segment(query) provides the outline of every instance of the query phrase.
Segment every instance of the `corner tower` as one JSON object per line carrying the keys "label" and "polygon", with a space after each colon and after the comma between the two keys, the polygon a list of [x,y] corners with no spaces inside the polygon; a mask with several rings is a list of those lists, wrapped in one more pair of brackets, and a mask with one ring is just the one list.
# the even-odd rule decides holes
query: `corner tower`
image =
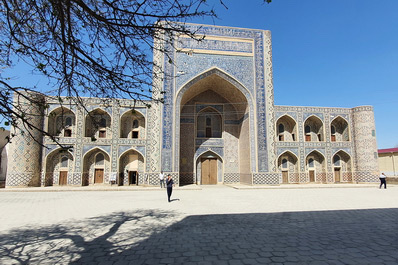
{"label": "corner tower", "polygon": [[[11,141],[9,146],[8,165],[6,180],[6,187],[31,186],[40,186],[41,184],[40,174],[41,170],[42,144],[43,136],[41,132],[24,124],[19,119],[18,123],[20,128],[11,127],[11,133],[16,135]],[[34,127],[41,129],[43,128],[43,121],[44,117],[43,112],[45,100],[44,95],[34,92],[20,92],[19,94],[15,93],[14,98],[14,106],[18,106],[19,110]]]}

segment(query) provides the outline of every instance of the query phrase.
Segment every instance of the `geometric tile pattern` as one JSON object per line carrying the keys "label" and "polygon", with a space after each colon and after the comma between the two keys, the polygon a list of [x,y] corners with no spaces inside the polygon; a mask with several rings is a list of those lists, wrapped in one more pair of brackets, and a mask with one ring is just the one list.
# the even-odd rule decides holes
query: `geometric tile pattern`
{"label": "geometric tile pattern", "polygon": [[256,173],[254,174],[253,175],[253,184],[259,184],[276,185],[281,183],[282,178],[282,174],[280,173]]}
{"label": "geometric tile pattern", "polygon": [[240,174],[238,173],[224,173],[224,183],[228,184],[233,183],[239,183],[240,181]]}

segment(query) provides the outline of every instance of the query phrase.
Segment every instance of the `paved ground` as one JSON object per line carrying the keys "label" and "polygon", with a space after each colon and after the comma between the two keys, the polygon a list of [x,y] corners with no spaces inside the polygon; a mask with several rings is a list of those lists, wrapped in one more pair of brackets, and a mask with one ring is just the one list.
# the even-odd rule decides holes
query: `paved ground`
{"label": "paved ground", "polygon": [[158,189],[135,189],[115,191],[69,189],[62,192],[46,192],[41,190],[33,192],[0,191],[0,264],[203,264],[398,264],[398,185],[380,190],[374,185],[335,185],[318,187],[289,185],[294,187],[254,189],[243,186],[229,187],[225,186],[189,187],[175,189],[173,195],[174,201],[168,204],[165,191]]}

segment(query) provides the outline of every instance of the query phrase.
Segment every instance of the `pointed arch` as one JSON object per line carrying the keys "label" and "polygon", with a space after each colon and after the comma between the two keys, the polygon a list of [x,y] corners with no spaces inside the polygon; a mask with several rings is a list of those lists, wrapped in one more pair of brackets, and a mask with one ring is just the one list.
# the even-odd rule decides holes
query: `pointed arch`
{"label": "pointed arch", "polygon": [[[182,172],[187,175],[194,174],[194,169],[189,165],[192,165],[196,156],[190,151],[182,150],[188,145],[192,145],[194,136],[185,137],[188,131],[196,131],[196,115],[198,110],[195,106],[199,104],[221,104],[220,110],[217,109],[223,119],[222,125],[223,125],[222,133],[228,128],[227,134],[233,139],[238,139],[243,135],[247,135],[246,153],[239,155],[253,162],[244,164],[248,168],[244,171],[251,172],[255,170],[256,164],[254,137],[249,134],[255,131],[254,126],[254,107],[253,98],[250,91],[246,87],[236,80],[230,75],[220,69],[213,67],[197,75],[177,89],[176,95],[174,98],[174,111],[175,127],[176,133],[173,148],[174,151],[173,164],[175,170]],[[168,150],[163,150],[163,160],[162,164],[171,164],[168,158],[172,152]],[[231,132],[234,125],[240,127],[235,132]],[[214,95],[214,97],[204,97],[209,93]],[[187,159],[191,160],[187,163],[183,162]],[[164,134],[164,139],[169,136]],[[236,152],[241,152],[242,148]]]}
{"label": "pointed arch", "polygon": [[285,151],[278,156],[277,159],[278,161],[282,156],[286,155],[290,155],[294,157],[297,161],[299,160],[297,155],[292,152],[288,150]]}
{"label": "pointed arch", "polygon": [[140,152],[133,148],[129,148],[131,149],[126,150],[119,155],[118,160],[118,165],[119,179],[118,181],[119,185],[137,185],[144,184],[145,168],[145,156]]}
{"label": "pointed arch", "polygon": [[[47,154],[44,159],[44,163],[45,175],[44,184],[45,186],[60,185],[68,185],[68,172],[73,172],[74,166],[74,157],[72,153],[68,150],[64,150],[63,148],[56,148]],[[67,164],[65,165],[62,163],[65,156],[67,159]]]}
{"label": "pointed arch", "polygon": [[122,138],[144,139],[146,134],[146,121],[145,117],[143,113],[134,109],[134,114],[131,109],[126,111],[120,116],[119,125],[119,136]]}
{"label": "pointed arch", "polygon": [[[330,123],[330,138],[332,142],[339,141],[349,141],[350,139],[350,127],[348,121],[343,117],[339,115],[338,114]],[[331,129],[335,128],[334,129],[334,130]]]}
{"label": "pointed arch", "polygon": [[[295,119],[289,115],[285,114],[278,118],[275,124],[276,128],[276,133],[277,141],[282,141],[280,142],[287,141],[297,141],[297,123]],[[283,127],[283,131],[280,130],[281,124]]]}
{"label": "pointed arch", "polygon": [[[97,107],[86,114],[85,119],[85,137],[100,138],[111,138],[111,130],[112,118],[110,114],[104,109],[100,107]],[[101,124],[103,119],[105,122],[105,124]]]}
{"label": "pointed arch", "polygon": [[286,151],[280,154],[277,158],[277,167],[279,172],[281,172],[282,176],[281,183],[285,184],[290,183],[295,183],[299,182],[299,160],[297,156],[292,152],[288,150],[286,150]]}
{"label": "pointed arch", "polygon": [[305,138],[305,141],[313,141],[317,142],[321,141],[325,141],[324,130],[324,123],[318,116],[314,115],[310,115],[310,116],[306,118],[303,124],[303,130]]}
{"label": "pointed arch", "polygon": [[211,106],[207,106],[199,111],[195,116],[196,124],[196,138],[222,138],[223,126],[223,115],[218,110]]}
{"label": "pointed arch", "polygon": [[352,174],[353,168],[351,155],[344,150],[340,149],[333,153],[333,154],[330,159],[331,159],[330,163],[331,163],[333,169],[334,179],[335,182],[351,182],[353,181]]}
{"label": "pointed arch", "polygon": [[223,160],[218,154],[210,150],[208,150],[201,153],[197,158],[195,162],[196,168],[196,178],[198,183],[207,185],[210,184],[216,184],[222,182],[223,170]]}
{"label": "pointed arch", "polygon": [[[69,108],[62,106],[55,108],[48,114],[47,123],[47,129],[50,135],[54,136],[63,137],[71,137],[75,134],[76,116],[74,111]],[[66,122],[70,120],[70,125]]]}
{"label": "pointed arch", "polygon": [[[110,167],[110,155],[105,150],[100,147],[96,146],[83,154],[83,160],[82,158],[83,163],[82,186],[86,186],[90,184],[97,184],[106,183],[109,181]],[[96,164],[96,158],[99,152],[104,156],[104,164],[100,165]]]}

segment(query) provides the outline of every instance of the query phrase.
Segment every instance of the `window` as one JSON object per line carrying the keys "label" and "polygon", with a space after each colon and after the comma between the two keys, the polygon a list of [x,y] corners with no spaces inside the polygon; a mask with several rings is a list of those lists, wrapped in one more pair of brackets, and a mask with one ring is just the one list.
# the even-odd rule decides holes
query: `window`
{"label": "window", "polygon": [[137,139],[139,135],[139,132],[137,131],[132,131],[132,138]]}
{"label": "window", "polygon": [[103,166],[104,164],[104,155],[102,153],[98,153],[95,158],[95,166]]}
{"label": "window", "polygon": [[334,142],[336,141],[336,131],[335,126],[332,125],[331,128],[331,141]]}
{"label": "window", "polygon": [[133,129],[140,127],[139,126],[138,120],[134,119],[136,120],[133,120],[133,127],[132,125]]}
{"label": "window", "polygon": [[211,117],[207,116],[206,117],[206,125],[207,127],[211,127]]}
{"label": "window", "polygon": [[336,132],[335,126],[332,125],[331,128],[331,133],[333,136]]}
{"label": "window", "polygon": [[72,125],[72,118],[71,117],[67,117],[65,121],[65,127],[73,126]]}
{"label": "window", "polygon": [[308,167],[310,168],[314,168],[314,159],[313,158],[309,158],[308,161]]}
{"label": "window", "polygon": [[285,131],[284,126],[283,124],[279,124],[278,129],[278,133],[279,133],[278,137],[279,141],[284,141],[284,129]]}
{"label": "window", "polygon": [[283,133],[285,129],[284,130],[284,125],[283,124],[279,124],[278,129],[279,133]]}
{"label": "window", "polygon": [[282,169],[288,169],[288,160],[285,158],[283,158],[282,161]]}
{"label": "window", "polygon": [[67,168],[68,166],[68,157],[66,156],[62,156],[61,159],[61,168]]}
{"label": "window", "polygon": [[104,128],[105,126],[106,128],[106,123],[107,125],[106,120],[105,118],[101,118],[99,124],[99,126]]}
{"label": "window", "polygon": [[334,166],[339,167],[341,165],[340,161],[340,157],[337,155],[336,154],[333,158],[333,162]]}
{"label": "window", "polygon": [[196,128],[197,132],[197,137],[200,138],[221,138],[222,136],[222,119],[218,112],[209,108],[205,110],[200,112],[197,117],[197,124]]}
{"label": "window", "polygon": [[311,133],[311,127],[308,125],[306,125],[305,128],[305,141],[311,141],[311,136],[310,131]]}

